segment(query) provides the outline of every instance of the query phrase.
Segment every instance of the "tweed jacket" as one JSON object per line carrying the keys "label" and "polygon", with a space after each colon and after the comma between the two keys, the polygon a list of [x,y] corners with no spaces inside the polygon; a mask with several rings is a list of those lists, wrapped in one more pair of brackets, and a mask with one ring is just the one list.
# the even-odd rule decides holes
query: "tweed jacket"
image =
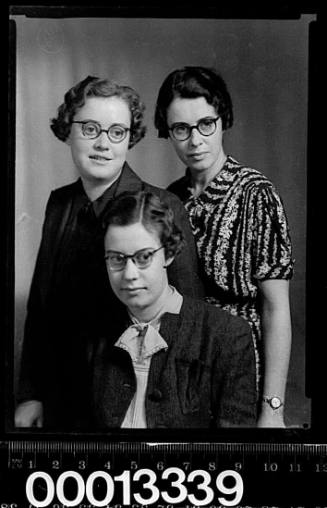
{"label": "tweed jacket", "polygon": [[[41,242],[34,271],[28,302],[21,362],[21,371],[17,398],[18,402],[33,399],[41,400],[47,409],[49,403],[49,422],[55,426],[60,407],[67,412],[73,407],[74,391],[76,387],[72,388],[73,379],[82,376],[85,366],[85,359],[83,341],[89,340],[89,336],[81,340],[79,334],[84,334],[83,325],[80,325],[81,330],[75,330],[73,325],[59,327],[57,323],[62,311],[54,305],[49,296],[56,282],[58,270],[58,255],[62,250],[62,242],[68,223],[73,201],[81,182],[77,181],[69,185],[57,189],[52,192],[47,204]],[[168,269],[169,280],[180,292],[195,296],[203,296],[203,290],[198,272],[197,256],[193,237],[185,210],[179,199],[170,192],[143,182],[125,162],[115,195],[125,191],[134,191],[143,189],[154,193],[167,202],[174,212],[175,220],[184,233],[186,244],[183,250]],[[106,304],[106,327],[116,319],[119,319],[116,308],[120,303],[112,293],[103,259],[98,263],[103,265],[101,279],[107,293],[103,298]],[[76,323],[86,321],[85,315],[72,298],[71,305]],[[91,310],[87,318],[90,331],[97,324]],[[90,282],[89,288],[94,296],[101,290]],[[84,297],[92,301],[92,294]],[[79,276],[83,281],[83,271]]]}
{"label": "tweed jacket", "polygon": [[[145,401],[147,428],[186,428],[250,427],[256,425],[256,392],[254,348],[249,325],[246,321],[199,300],[185,296],[181,310],[179,315],[167,313],[162,316],[160,333],[168,345],[168,349],[159,351],[152,356]],[[92,394],[93,398],[94,426],[98,429],[104,430],[121,426],[123,419],[136,390],[136,382],[131,358],[125,350],[113,345],[124,328],[116,329],[116,337],[102,337],[93,351],[93,373]]]}

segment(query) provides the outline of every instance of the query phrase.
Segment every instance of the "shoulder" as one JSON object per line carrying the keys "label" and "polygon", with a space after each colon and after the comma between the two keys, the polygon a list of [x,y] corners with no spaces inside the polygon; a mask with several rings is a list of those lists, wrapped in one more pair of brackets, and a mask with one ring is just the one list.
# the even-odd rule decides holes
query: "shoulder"
{"label": "shoulder", "polygon": [[176,195],[183,201],[187,198],[187,188],[189,185],[188,179],[184,174],[184,176],[173,182],[166,189]]}
{"label": "shoulder", "polygon": [[234,159],[229,157],[227,162],[229,171],[226,177],[231,179],[231,184],[233,187],[235,199],[244,199],[263,204],[265,203],[274,207],[280,207],[282,204],[282,199],[274,183],[260,171],[251,167],[241,164]]}
{"label": "shoulder", "polygon": [[257,189],[269,187],[273,187],[273,183],[260,171],[254,168],[240,163],[236,160],[230,156],[229,156],[226,162],[226,165],[230,173],[235,175],[235,182],[239,185],[246,189]]}
{"label": "shoulder", "polygon": [[151,184],[144,182],[144,188],[145,190],[153,193],[159,196],[160,199],[165,202],[171,207],[174,209],[178,209],[179,208],[184,210],[183,204],[182,203],[178,196],[169,190],[155,186]]}
{"label": "shoulder", "polygon": [[50,199],[54,201],[61,202],[59,201],[64,202],[73,197],[76,193],[80,187],[80,180],[78,180],[72,183],[58,188],[53,190],[50,195]]}
{"label": "shoulder", "polygon": [[181,312],[184,318],[193,316],[196,322],[196,323],[204,325],[216,332],[227,332],[229,333],[233,330],[237,330],[240,332],[244,331],[244,333],[251,331],[250,326],[246,320],[241,317],[232,315],[228,312],[217,307],[202,300],[184,295],[183,298],[183,306]]}
{"label": "shoulder", "polygon": [[279,197],[279,194],[274,183],[265,175],[260,171],[251,167],[241,164],[231,157],[229,157],[227,163],[229,168],[231,172],[235,174],[235,185],[241,187],[246,193],[246,191],[254,193],[257,195],[265,195]]}
{"label": "shoulder", "polygon": [[158,196],[161,200],[165,202],[174,209],[179,208],[183,208],[182,202],[180,200],[176,195],[169,191],[165,189],[152,184],[140,178],[131,168],[126,162],[123,171],[123,184],[122,186],[123,190],[142,189],[147,192],[150,192]]}
{"label": "shoulder", "polygon": [[184,299],[180,314],[179,329],[181,332],[178,336],[179,343],[183,345],[187,344],[190,350],[197,351],[201,350],[212,360],[219,354],[227,359],[231,354],[236,357],[236,353],[241,355],[253,347],[251,331],[250,326],[246,320],[238,316],[234,316],[227,312],[201,300],[184,296]]}
{"label": "shoulder", "polygon": [[74,196],[78,193],[82,183],[78,180],[71,184],[52,190],[48,199],[46,207],[45,214],[46,221],[60,220],[60,218],[65,211],[69,209],[72,202]]}
{"label": "shoulder", "polygon": [[81,185],[80,179],[77,180],[64,186],[54,189],[51,193],[52,196],[59,199],[62,198],[69,197],[73,195],[77,192]]}

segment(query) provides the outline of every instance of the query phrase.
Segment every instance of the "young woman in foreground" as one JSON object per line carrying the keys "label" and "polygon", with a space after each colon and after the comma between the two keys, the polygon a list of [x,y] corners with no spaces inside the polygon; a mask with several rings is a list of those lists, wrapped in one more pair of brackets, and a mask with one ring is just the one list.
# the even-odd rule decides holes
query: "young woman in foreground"
{"label": "young woman in foreground", "polygon": [[112,290],[125,307],[125,315],[111,334],[100,338],[92,353],[93,380],[92,384],[93,410],[96,428],[104,430],[112,427],[135,428],[186,428],[250,427],[256,425],[256,403],[255,358],[250,328],[246,321],[199,300],[182,294],[168,283],[167,269],[182,248],[183,243],[181,230],[175,225],[171,209],[152,193],[142,192],[122,194],[112,202],[104,218],[105,234],[105,257],[108,275]]}

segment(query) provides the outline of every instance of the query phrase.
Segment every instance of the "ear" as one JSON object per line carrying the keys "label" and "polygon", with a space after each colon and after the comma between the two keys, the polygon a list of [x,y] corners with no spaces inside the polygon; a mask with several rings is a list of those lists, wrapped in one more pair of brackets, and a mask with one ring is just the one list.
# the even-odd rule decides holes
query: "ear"
{"label": "ear", "polygon": [[165,268],[166,268],[171,265],[171,264],[174,260],[174,256],[172,256],[168,258],[165,261],[164,269]]}

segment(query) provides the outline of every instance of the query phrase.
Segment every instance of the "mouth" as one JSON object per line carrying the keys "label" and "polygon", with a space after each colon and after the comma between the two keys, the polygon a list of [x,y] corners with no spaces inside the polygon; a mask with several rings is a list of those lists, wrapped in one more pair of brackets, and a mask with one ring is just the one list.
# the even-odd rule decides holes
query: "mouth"
{"label": "mouth", "polygon": [[128,287],[124,287],[123,286],[122,291],[124,291],[130,294],[136,294],[141,291],[146,289],[144,288],[146,287],[139,287],[133,288],[135,287],[130,288]]}
{"label": "mouth", "polygon": [[90,155],[89,157],[92,161],[99,162],[107,162],[113,159],[100,155]]}
{"label": "mouth", "polygon": [[208,152],[201,152],[197,153],[190,153],[189,152],[188,157],[198,159],[202,158],[207,155],[205,154]]}

